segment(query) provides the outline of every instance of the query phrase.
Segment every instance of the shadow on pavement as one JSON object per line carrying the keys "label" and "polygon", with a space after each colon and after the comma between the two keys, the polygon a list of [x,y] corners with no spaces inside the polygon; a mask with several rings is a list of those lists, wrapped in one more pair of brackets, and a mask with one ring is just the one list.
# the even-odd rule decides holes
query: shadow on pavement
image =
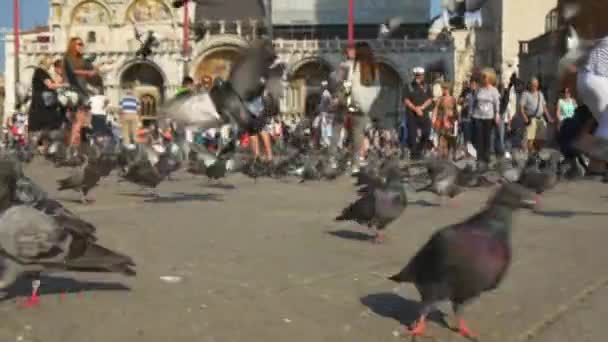
{"label": "shadow on pavement", "polygon": [[[394,319],[403,325],[410,326],[418,319],[421,306],[419,302],[407,299],[394,293],[387,292],[383,293],[372,294],[365,296],[360,299],[361,303],[366,306],[376,314],[383,317]],[[445,319],[445,314],[438,311],[434,311],[426,318],[448,329],[448,325]]]}
{"label": "shadow on pavement", "polygon": [[222,195],[207,193],[209,194],[193,193],[175,192],[168,194],[160,194],[160,197],[157,198],[150,194],[140,193],[122,193],[119,195],[124,196],[146,198],[144,201],[146,203],[173,203],[193,201],[209,201],[222,202]]}
{"label": "shadow on pavement", "polygon": [[237,187],[231,184],[215,183],[209,183],[207,184],[203,184],[202,187],[207,188],[213,189],[228,190],[235,190],[236,188]]}
{"label": "shadow on pavement", "polygon": [[553,211],[538,211],[534,214],[550,218],[570,218],[576,216],[608,216],[608,213],[604,212],[579,211],[564,210],[557,210]]}
{"label": "shadow on pavement", "polygon": [[[41,283],[39,293],[41,297],[51,295],[66,294],[82,292],[105,291],[130,291],[130,288],[122,284],[114,282],[94,282],[80,281],[70,278],[51,276],[42,276],[38,278]],[[22,277],[6,290],[6,296],[3,301],[10,300],[19,297],[23,297],[31,295],[31,280],[34,278]]]}
{"label": "shadow on pavement", "polygon": [[417,200],[415,201],[410,201],[409,200],[408,205],[412,205],[424,207],[440,207],[440,204],[436,203],[434,203],[424,200]]}
{"label": "shadow on pavement", "polygon": [[362,241],[370,241],[374,239],[375,238],[371,235],[356,231],[346,230],[336,230],[326,232],[330,235],[340,238],[349,240]]}

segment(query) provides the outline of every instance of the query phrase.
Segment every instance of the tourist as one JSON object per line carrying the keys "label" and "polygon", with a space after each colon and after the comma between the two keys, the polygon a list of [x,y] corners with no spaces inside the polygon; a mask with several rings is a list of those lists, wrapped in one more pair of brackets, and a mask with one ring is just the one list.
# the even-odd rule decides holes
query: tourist
{"label": "tourist", "polygon": [[[512,147],[512,143],[511,139],[507,139],[506,134],[507,132],[511,132],[513,119],[517,113],[518,109],[518,102],[517,83],[519,82],[515,74],[512,75],[508,85],[504,90],[501,97],[501,112],[503,124],[502,129],[503,152],[507,158],[511,159],[511,154],[509,151]],[[508,143],[509,148],[506,147]]]}
{"label": "tourist", "polygon": [[554,121],[549,114],[544,95],[539,89],[539,80],[534,76],[530,81],[528,91],[525,91],[522,95],[520,103],[520,110],[527,124],[526,139],[526,146],[529,152],[538,151],[543,147],[546,136],[547,123],[552,124]]}
{"label": "tourist", "polygon": [[475,147],[477,154],[478,165],[480,169],[485,169],[489,166],[490,160],[490,153],[491,141],[493,129],[501,123],[500,112],[500,95],[496,87],[497,76],[493,69],[487,68],[481,71],[481,84],[475,95],[475,105],[472,113],[475,141]]}
{"label": "tourist", "polygon": [[[269,131],[265,127],[269,125],[264,125],[261,131],[257,132],[257,127],[248,130],[249,142],[255,159],[260,158],[260,139],[261,139],[265,149],[265,155],[261,157],[262,161],[269,162],[273,159],[271,139]],[[264,111],[270,110],[272,108],[269,108],[271,104],[266,96],[258,96],[250,102],[246,104],[247,108],[254,118],[252,120],[262,120],[264,117]]]}
{"label": "tourist", "polygon": [[462,140],[462,146],[464,147],[466,155],[470,157],[470,153],[473,142],[473,137],[471,116],[474,109],[476,92],[478,88],[478,80],[475,78],[471,78],[470,82],[465,82],[462,92],[459,99],[459,103],[461,106],[459,117],[460,128]]}
{"label": "tourist", "polygon": [[[421,158],[425,147],[429,145],[429,140],[431,128],[431,122],[429,117],[426,112],[433,105],[433,96],[430,87],[426,84],[424,79],[425,75],[425,70],[419,66],[413,69],[414,79],[411,83],[405,90],[404,103],[407,110],[408,145],[410,150],[412,159],[417,159]],[[422,132],[418,141],[418,130]]]}
{"label": "tourist", "polygon": [[347,51],[347,57],[350,61],[353,56],[350,73],[348,79],[352,85],[352,98],[356,101],[354,110],[351,114],[353,153],[354,160],[352,172],[357,173],[361,164],[364,160],[364,156],[366,151],[364,141],[365,137],[364,132],[366,126],[368,125],[371,108],[377,97],[380,88],[379,79],[379,68],[377,64],[372,50],[368,43],[364,42],[358,42],[354,49],[350,48]]}
{"label": "tourist", "polygon": [[[514,83],[515,108],[510,107],[509,110],[512,111],[511,117],[508,123],[509,133],[509,140],[511,147],[513,153],[524,153],[526,141],[526,132],[527,128],[526,123],[526,119],[521,111],[520,102],[525,89],[524,81],[517,79]],[[509,102],[509,106],[513,106],[513,103]]]}
{"label": "tourist", "polygon": [[450,82],[443,82],[441,85],[441,96],[438,97],[434,107],[432,118],[433,126],[437,133],[439,138],[438,150],[441,158],[454,158],[454,154],[456,146],[457,128],[457,115],[456,100],[450,93]]}
{"label": "tourist", "polygon": [[140,107],[140,102],[137,96],[135,96],[134,91],[130,86],[129,88],[125,89],[125,93],[120,102],[120,123],[122,130],[122,139],[123,145],[129,148],[133,148],[134,143],[137,138],[137,132],[139,121],[138,115]]}
{"label": "tourist", "polygon": [[[28,115],[29,133],[31,137],[32,144],[37,145],[42,135],[47,131],[60,128],[63,121],[59,109],[59,104],[56,90],[62,86],[61,83],[55,83],[51,76],[50,71],[53,61],[51,57],[47,55],[41,58],[33,74],[31,83],[32,91],[31,102]],[[47,142],[44,138],[42,150],[46,149]]]}
{"label": "tourist", "polygon": [[69,144],[72,146],[77,146],[81,143],[82,129],[90,124],[90,115],[87,104],[90,94],[88,80],[97,76],[97,71],[94,70],[93,66],[84,59],[84,43],[82,39],[75,37],[69,40],[68,47],[64,59],[64,71],[66,79],[72,88],[78,95],[78,101],[76,111],[72,119],[72,125],[69,137]]}
{"label": "tourist", "polygon": [[572,96],[569,88],[564,88],[560,93],[560,97],[558,100],[556,107],[556,118],[559,123],[558,127],[561,128],[564,122],[568,120],[572,120],[577,106],[577,102]]}
{"label": "tourist", "polygon": [[94,135],[111,135],[111,129],[108,121],[107,114],[107,108],[109,104],[109,101],[107,97],[101,94],[97,95],[91,96],[89,100],[91,108],[91,117],[92,131]]}

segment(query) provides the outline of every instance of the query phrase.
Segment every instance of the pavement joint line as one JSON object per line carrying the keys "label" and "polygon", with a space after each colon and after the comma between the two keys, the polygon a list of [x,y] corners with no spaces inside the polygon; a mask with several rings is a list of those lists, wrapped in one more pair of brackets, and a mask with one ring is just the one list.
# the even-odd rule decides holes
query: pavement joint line
{"label": "pavement joint line", "polygon": [[302,287],[306,287],[318,282],[330,279],[340,275],[352,273],[358,273],[365,272],[372,268],[381,267],[389,262],[384,262],[372,264],[362,269],[352,269],[344,271],[328,272],[316,277],[310,277],[280,288],[274,289],[268,289],[264,292],[268,295],[279,295],[296,288]]}
{"label": "pavement joint line", "polygon": [[548,329],[558,321],[569,311],[585,300],[599,290],[608,286],[608,274],[597,281],[586,287],[574,296],[565,304],[560,305],[557,310],[546,315],[545,318],[533,325],[518,337],[517,341],[525,342],[533,340],[537,336]]}
{"label": "pavement joint line", "polygon": [[123,203],[125,204],[117,205],[100,206],[80,207],[75,208],[71,209],[75,212],[80,213],[103,211],[105,211],[123,209],[131,209],[143,207],[145,205],[142,203]]}

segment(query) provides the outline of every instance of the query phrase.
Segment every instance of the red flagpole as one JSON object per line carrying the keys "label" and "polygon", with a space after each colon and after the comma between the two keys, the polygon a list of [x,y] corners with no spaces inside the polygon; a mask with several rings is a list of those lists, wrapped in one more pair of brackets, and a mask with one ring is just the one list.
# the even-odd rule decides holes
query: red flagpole
{"label": "red flagpole", "polygon": [[350,47],[354,46],[354,0],[348,0],[348,43]]}
{"label": "red flagpole", "polygon": [[19,63],[20,41],[19,37],[20,33],[20,11],[19,0],[13,0],[14,10],[14,29],[13,27],[14,33],[14,56],[15,66],[14,64],[15,72],[15,83],[19,82]]}

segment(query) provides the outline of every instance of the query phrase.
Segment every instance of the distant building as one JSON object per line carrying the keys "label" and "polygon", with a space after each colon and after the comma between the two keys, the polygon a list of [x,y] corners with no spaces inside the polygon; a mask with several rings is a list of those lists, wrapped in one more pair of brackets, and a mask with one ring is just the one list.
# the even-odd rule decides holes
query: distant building
{"label": "distant building", "polygon": [[[96,62],[113,62],[113,69],[104,76],[104,91],[116,105],[125,85],[138,84],[137,92],[147,102],[145,115],[153,116],[159,103],[172,96],[186,73],[199,81],[205,76],[226,78],[240,51],[252,39],[266,32],[263,0],[203,0],[199,6],[190,1],[189,13],[191,54],[185,62],[182,56],[183,9],[173,9],[170,0],[48,0],[51,7],[48,29],[23,34],[20,58],[20,79],[29,83],[36,60],[45,52],[60,58],[65,50],[70,37],[78,36],[84,40],[87,52],[97,54]],[[347,2],[331,0],[273,0],[272,15],[275,43],[279,56],[289,67],[289,79],[285,96],[281,104],[282,111],[301,114],[311,110],[317,104],[321,81],[341,62],[343,50],[346,46]],[[356,39],[368,40],[375,50],[381,69],[383,83],[392,90],[386,101],[386,111],[376,115],[395,115],[401,106],[400,93],[402,84],[411,79],[410,71],[414,66],[443,61],[447,67],[448,79],[454,74],[454,55],[453,42],[449,40],[431,42],[425,39],[430,19],[430,0],[356,0],[355,5]],[[134,52],[140,47],[134,36],[134,24],[144,33],[151,29],[160,35],[161,45],[148,60],[137,59]],[[14,105],[14,91],[13,36],[7,34],[6,45],[7,109]],[[404,15],[405,23],[386,41],[376,41],[379,24],[396,15]]]}
{"label": "distant building", "polygon": [[5,90],[5,82],[4,75],[0,75],[0,122],[4,122],[4,112]]}
{"label": "distant building", "polygon": [[560,41],[561,37],[558,25],[558,12],[556,7],[548,12],[545,18],[545,33],[531,39],[520,42],[519,53],[519,65],[520,77],[527,82],[532,77],[538,77],[540,82],[551,108],[556,103],[559,95],[558,66],[561,55],[558,52],[560,48]]}
{"label": "distant building", "polygon": [[482,27],[476,29],[476,47],[475,66],[489,66],[495,68],[503,80],[508,81],[513,72],[518,71],[519,62],[519,42],[531,39],[545,33],[546,29],[545,16],[557,6],[557,0],[494,0],[487,2],[482,11],[483,21]]}

